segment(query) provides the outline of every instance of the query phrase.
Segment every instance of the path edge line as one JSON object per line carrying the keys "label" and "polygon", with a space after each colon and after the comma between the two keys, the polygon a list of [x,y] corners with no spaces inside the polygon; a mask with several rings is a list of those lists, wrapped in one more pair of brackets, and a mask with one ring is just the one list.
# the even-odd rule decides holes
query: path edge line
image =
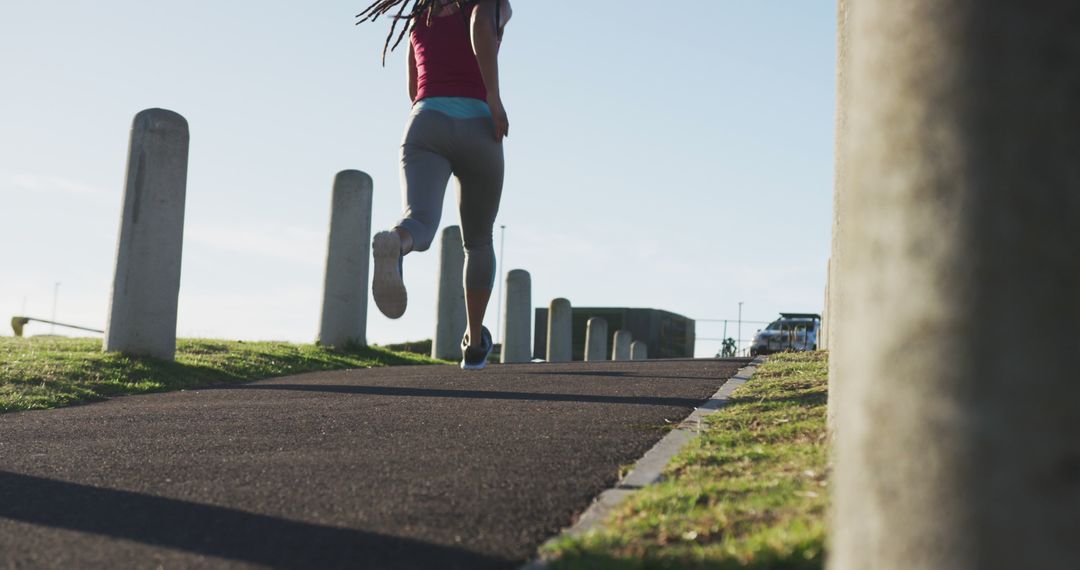
{"label": "path edge line", "polygon": [[[765,357],[758,356],[728,379],[707,401],[699,406],[643,455],[629,472],[612,487],[601,492],[573,524],[542,544],[538,551],[542,551],[545,546],[566,537],[577,537],[602,526],[608,515],[626,499],[641,488],[660,482],[663,470],[674,456],[678,454],[687,444],[700,434],[703,419],[725,407],[730,401],[731,394],[752,378],[758,366],[765,362]],[[518,570],[546,570],[550,562],[538,554],[535,558],[521,566]]]}

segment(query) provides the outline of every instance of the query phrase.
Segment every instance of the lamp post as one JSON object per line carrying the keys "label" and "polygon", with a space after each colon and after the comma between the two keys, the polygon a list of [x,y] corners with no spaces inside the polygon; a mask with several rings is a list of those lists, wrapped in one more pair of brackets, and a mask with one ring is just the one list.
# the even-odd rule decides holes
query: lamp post
{"label": "lamp post", "polygon": [[741,347],[742,338],[741,337],[741,319],[743,302],[741,300],[738,304],[738,316],[737,339],[737,351],[736,349],[737,355]]}
{"label": "lamp post", "polygon": [[500,269],[499,288],[497,315],[497,323],[496,340],[501,343],[502,325],[502,308],[503,304],[502,299],[505,286],[505,261],[504,257],[505,241],[505,225],[500,225],[501,234],[500,235],[500,244],[499,265]]}
{"label": "lamp post", "polygon": [[[58,293],[61,283],[57,281],[54,285],[54,291],[52,311],[51,321],[56,321],[57,305]],[[55,324],[50,324],[50,335],[55,335]]]}

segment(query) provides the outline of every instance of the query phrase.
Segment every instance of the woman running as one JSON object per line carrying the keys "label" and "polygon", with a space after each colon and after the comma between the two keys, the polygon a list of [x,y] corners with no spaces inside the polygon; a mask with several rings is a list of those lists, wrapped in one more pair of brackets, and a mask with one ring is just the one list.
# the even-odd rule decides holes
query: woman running
{"label": "woman running", "polygon": [[[445,190],[451,174],[457,180],[459,212],[465,253],[464,283],[468,325],[462,343],[462,369],[482,369],[493,347],[492,336],[482,324],[495,279],[493,228],[501,197],[504,172],[502,139],[508,135],[509,123],[500,95],[497,57],[503,31],[512,14],[508,0],[379,0],[358,15],[359,22],[372,21],[389,12],[393,20],[382,58],[409,34],[408,89],[413,104],[401,148],[401,179],[405,209],[394,229],[376,234],[373,239],[373,297],[380,311],[389,318],[398,319],[406,309],[407,295],[402,276],[402,259],[409,252],[429,249],[439,225]],[[405,24],[392,47],[390,43],[400,22]]]}

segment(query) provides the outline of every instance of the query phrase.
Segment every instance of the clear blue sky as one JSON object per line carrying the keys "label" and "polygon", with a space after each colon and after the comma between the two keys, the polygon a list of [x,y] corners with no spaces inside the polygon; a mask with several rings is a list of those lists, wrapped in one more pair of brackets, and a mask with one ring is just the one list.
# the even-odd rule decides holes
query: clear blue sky
{"label": "clear blue sky", "polygon": [[[379,67],[384,24],[353,26],[353,17],[369,0],[312,2],[111,0],[107,2],[11,0],[0,7],[0,193],[4,239],[0,254],[0,315],[50,316],[54,282],[61,282],[58,316],[64,322],[103,327],[113,268],[130,119],[142,108],[162,107],[182,113],[192,128],[179,330],[180,336],[311,341],[317,330],[332,176],[339,170],[356,167],[375,178],[374,226],[392,225],[400,209],[396,154],[408,108],[403,49]],[[780,310],[821,311],[829,245],[833,152],[835,8],[831,2],[697,0],[680,3],[603,0],[585,2],[516,0],[500,60],[512,136],[506,141],[507,177],[499,223],[507,225],[505,267],[530,270],[536,306],[562,295],[577,305],[654,307],[698,318],[734,318],[741,300],[747,320],[771,320]],[[369,341],[379,343],[431,337],[433,329],[437,251],[407,258],[410,306],[405,318],[391,322],[370,306]],[[445,205],[444,224],[458,223],[452,188]],[[720,337],[720,326],[700,323],[699,337]],[[719,343],[701,342],[697,353],[714,354]],[[495,330],[494,303],[487,324]]]}

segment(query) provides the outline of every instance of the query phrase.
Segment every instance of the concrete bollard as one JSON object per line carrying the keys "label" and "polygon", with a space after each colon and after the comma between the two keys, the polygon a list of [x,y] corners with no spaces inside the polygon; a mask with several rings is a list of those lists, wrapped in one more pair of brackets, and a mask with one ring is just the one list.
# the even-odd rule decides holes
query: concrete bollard
{"label": "concrete bollard", "polygon": [[626,330],[619,330],[614,333],[612,356],[612,360],[617,361],[622,361],[629,360],[631,355],[632,333]]}
{"label": "concrete bollard", "polygon": [[817,334],[817,350],[829,350],[829,345],[828,343],[830,327],[830,293],[832,269],[832,262],[830,257],[826,264],[826,277],[820,325]]}
{"label": "concrete bollard", "polygon": [[526,270],[516,269],[508,272],[506,279],[505,317],[502,344],[501,363],[513,363],[530,362],[532,358],[531,338],[532,334],[531,276]]}
{"label": "concrete bollard", "polygon": [[[846,156],[844,146],[847,139],[848,115],[849,68],[851,61],[849,39],[851,0],[837,0],[836,113],[835,118],[833,215],[831,249],[828,268],[827,296],[822,325],[823,338],[819,340],[819,346],[828,349],[833,355],[842,350],[846,329],[845,318],[847,314],[846,305],[849,296],[846,292],[848,281],[842,272],[847,249],[846,228],[851,221],[848,216],[853,196],[847,189]],[[837,369],[838,358],[829,358],[827,424],[830,436],[834,436],[838,424],[840,381]]]}
{"label": "concrete bollard", "polygon": [[630,360],[648,360],[648,355],[647,346],[644,342],[638,341],[632,341],[630,348]]}
{"label": "concrete bollard", "polygon": [[322,310],[318,340],[322,345],[342,347],[350,343],[366,345],[366,329],[371,233],[372,179],[365,173],[354,170],[346,170],[337,174],[334,181]]}
{"label": "concrete bollard", "polygon": [[175,357],[177,309],[180,282],[189,141],[188,123],[178,114],[162,109],[149,109],[136,114],[132,125],[124,196],[114,275],[103,347],[105,352],[122,352],[171,360]]}
{"label": "concrete bollard", "polygon": [[558,298],[551,301],[548,317],[547,360],[551,362],[568,362],[572,360],[572,307],[569,300],[562,298]]}
{"label": "concrete bollard", "polygon": [[464,249],[459,226],[448,226],[443,231],[441,237],[441,245],[437,302],[436,328],[432,345],[432,357],[447,360],[459,360],[461,356],[461,345],[467,326],[467,320],[463,281]]}
{"label": "concrete bollard", "polygon": [[607,359],[608,355],[608,326],[607,321],[599,317],[588,318],[586,334],[585,361],[602,361]]}
{"label": "concrete bollard", "polygon": [[1080,387],[1075,366],[1080,330],[1071,324],[1080,313],[1080,74],[1080,47],[1076,33],[1080,3],[951,2],[910,0],[902,2],[851,2],[846,181],[849,197],[841,211],[843,256],[833,282],[844,280],[842,315],[833,307],[832,356],[837,359],[839,414],[835,441],[830,568],[835,570],[915,568],[933,570],[1080,568]]}

